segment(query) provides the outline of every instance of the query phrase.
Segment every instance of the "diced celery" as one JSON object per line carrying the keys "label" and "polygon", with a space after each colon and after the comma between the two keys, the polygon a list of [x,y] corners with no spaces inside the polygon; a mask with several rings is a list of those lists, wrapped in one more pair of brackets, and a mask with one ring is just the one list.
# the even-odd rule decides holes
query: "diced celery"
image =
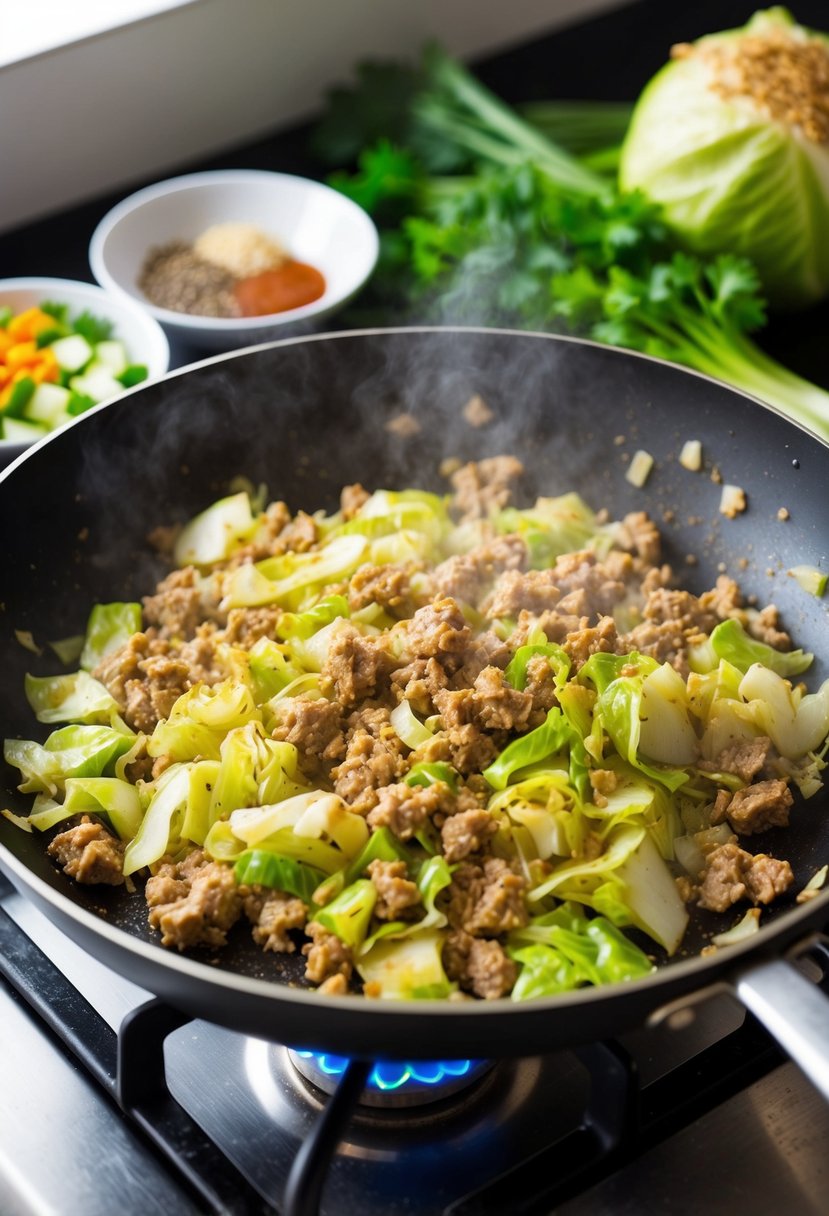
{"label": "diced celery", "polygon": [[2,428],[2,438],[9,442],[16,443],[31,443],[42,437],[47,432],[43,426],[12,418],[4,418],[0,424]]}
{"label": "diced celery", "polygon": [[87,364],[93,357],[93,348],[85,338],[78,334],[73,334],[55,341],[50,347],[60,367],[69,372],[77,372]]}
{"label": "diced celery", "polygon": [[97,403],[107,400],[118,395],[123,391],[123,387],[106,366],[93,362],[82,375],[74,376],[70,381],[70,387],[77,393],[89,396]]}
{"label": "diced celery", "polygon": [[35,389],[24,409],[24,417],[31,422],[41,423],[52,429],[56,424],[56,418],[60,415],[65,415],[70,396],[69,390],[56,384],[48,383],[40,383]]}
{"label": "diced celery", "polygon": [[126,350],[122,342],[113,339],[100,342],[95,349],[95,360],[109,369],[114,378],[118,376],[127,368],[128,360]]}

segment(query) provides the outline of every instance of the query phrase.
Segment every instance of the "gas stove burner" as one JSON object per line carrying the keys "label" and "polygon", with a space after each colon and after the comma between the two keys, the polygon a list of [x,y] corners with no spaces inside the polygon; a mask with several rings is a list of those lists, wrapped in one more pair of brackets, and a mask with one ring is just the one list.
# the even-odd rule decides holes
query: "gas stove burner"
{"label": "gas stove burner", "polygon": [[[360,1101],[362,1105],[389,1108],[422,1106],[444,1099],[472,1085],[494,1065],[489,1061],[457,1060],[421,1062],[383,1062],[375,1064]],[[346,1057],[325,1053],[288,1049],[288,1055],[293,1065],[304,1079],[326,1093],[333,1093],[349,1062]]]}

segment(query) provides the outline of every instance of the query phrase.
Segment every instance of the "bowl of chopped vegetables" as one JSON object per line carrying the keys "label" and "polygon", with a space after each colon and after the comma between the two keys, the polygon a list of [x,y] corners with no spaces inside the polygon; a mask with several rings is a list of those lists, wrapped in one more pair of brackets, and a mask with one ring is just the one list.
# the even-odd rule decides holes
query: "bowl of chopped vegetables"
{"label": "bowl of chopped vegetables", "polygon": [[230,350],[311,328],[346,304],[366,282],[376,265],[379,247],[378,231],[364,210],[345,196],[317,181],[275,172],[238,170],[191,174],[154,184],[124,199],[100,221],[90,244],[90,264],[97,281],[107,290],[141,304],[178,341],[212,350]]}
{"label": "bowl of chopped vegetables", "polygon": [[159,324],[136,305],[111,296],[93,284],[55,278],[33,277],[0,280],[0,468],[8,463],[26,447],[101,402],[109,400],[135,385],[163,374],[169,368],[169,344]]}

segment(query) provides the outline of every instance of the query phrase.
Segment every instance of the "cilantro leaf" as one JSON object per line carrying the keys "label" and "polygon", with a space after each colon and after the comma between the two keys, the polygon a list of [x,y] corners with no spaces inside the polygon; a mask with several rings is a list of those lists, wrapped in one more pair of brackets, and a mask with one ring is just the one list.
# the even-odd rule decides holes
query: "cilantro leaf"
{"label": "cilantro leaf", "polygon": [[72,321],[72,331],[84,337],[93,346],[102,341],[108,340],[112,334],[114,327],[111,322],[93,315],[88,310],[84,310]]}

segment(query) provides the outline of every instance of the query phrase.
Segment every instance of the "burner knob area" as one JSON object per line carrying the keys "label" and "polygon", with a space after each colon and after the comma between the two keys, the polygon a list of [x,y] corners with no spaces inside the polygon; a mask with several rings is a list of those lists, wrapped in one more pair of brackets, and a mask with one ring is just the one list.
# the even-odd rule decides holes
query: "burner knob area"
{"label": "burner knob area", "polygon": [[[361,1105],[376,1108],[394,1109],[428,1105],[456,1094],[474,1084],[494,1066],[491,1061],[455,1060],[457,1061],[380,1062],[374,1065],[360,1100]],[[348,1063],[348,1058],[326,1053],[288,1049],[288,1056],[293,1066],[303,1079],[326,1094],[334,1092]]]}

